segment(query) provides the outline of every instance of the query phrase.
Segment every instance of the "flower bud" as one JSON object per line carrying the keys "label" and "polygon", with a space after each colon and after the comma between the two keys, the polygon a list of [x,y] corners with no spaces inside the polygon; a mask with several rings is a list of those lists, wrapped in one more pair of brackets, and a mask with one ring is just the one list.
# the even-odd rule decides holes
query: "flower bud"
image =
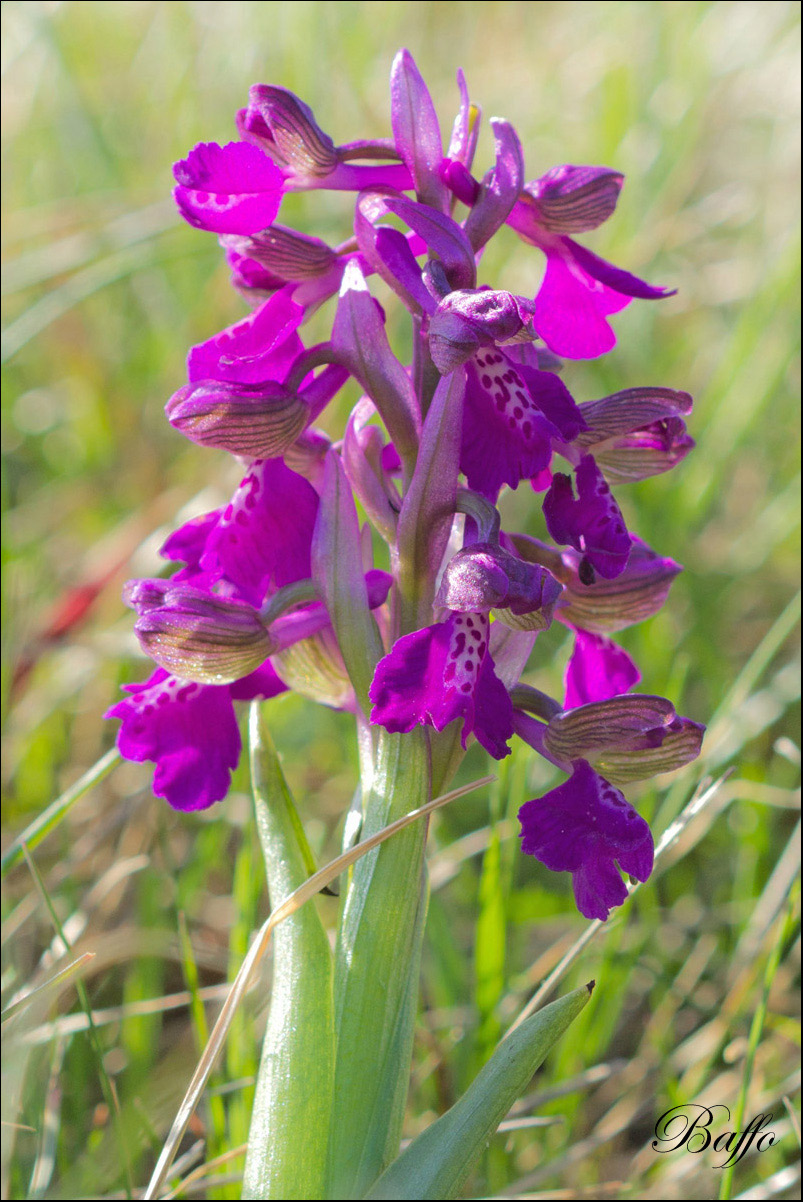
{"label": "flower bud", "polygon": [[264,459],[279,457],[295,440],[303,430],[310,415],[308,403],[273,380],[261,385],[238,384],[209,379],[190,384],[178,390],[169,401],[165,410],[171,424],[191,440],[203,446],[223,449],[232,454]]}
{"label": "flower bud", "polygon": [[333,140],[319,128],[310,108],[291,92],[281,87],[257,84],[250,88],[248,107],[238,115],[238,125],[242,134],[262,147],[276,163],[297,179],[324,177],[332,172],[339,162]]}
{"label": "flower bud", "polygon": [[387,449],[379,426],[368,424],[377,410],[369,397],[363,397],[353,409],[346,427],[342,454],[343,466],[349,481],[370,520],[389,543],[394,543],[401,500],[386,471],[383,453]]}
{"label": "flower bud", "polygon": [[247,604],[232,601],[188,586],[174,585],[165,590],[161,607],[139,603],[140,615],[134,629],[145,652],[167,671],[182,679],[208,684],[223,685],[242,678],[260,666],[273,650],[270,636],[257,611]]}
{"label": "flower bud", "polygon": [[449,293],[440,303],[429,324],[429,342],[431,358],[440,372],[444,375],[471,359],[479,347],[530,340],[535,336],[532,326],[533,305],[524,298],[502,291],[487,289],[463,289]]}
{"label": "flower bud", "polygon": [[558,234],[569,234],[596,229],[615,211],[624,178],[622,174],[604,167],[562,165],[553,168],[538,179],[526,185],[524,191],[534,202],[538,223],[542,228]]}
{"label": "flower bud", "polygon": [[476,543],[458,552],[446,566],[437,595],[436,604],[455,611],[480,613],[494,611],[494,616],[513,628],[521,630],[540,630],[550,626],[555,605],[563,589],[547,570],[519,559],[497,545]]}
{"label": "flower bud", "polygon": [[496,145],[496,165],[483,179],[479,194],[466,219],[465,226],[466,232],[475,250],[479,251],[503,225],[520,195],[524,178],[524,160],[521,145],[515,129],[507,122],[498,118],[490,118]]}

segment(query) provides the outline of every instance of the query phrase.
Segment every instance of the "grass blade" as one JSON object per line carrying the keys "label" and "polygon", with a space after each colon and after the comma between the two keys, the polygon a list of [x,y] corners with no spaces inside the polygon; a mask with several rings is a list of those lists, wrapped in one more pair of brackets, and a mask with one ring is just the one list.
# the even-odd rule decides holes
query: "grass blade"
{"label": "grass blade", "polygon": [[25,855],[24,849],[34,850],[38,845],[63,818],[72,807],[92,788],[107,776],[122,760],[120,753],[116,748],[112,748],[93,765],[85,774],[54,801],[13,841],[0,858],[0,875],[5,876],[8,870],[22,860]]}
{"label": "grass blade", "polygon": [[79,973],[84,966],[95,957],[93,952],[86,952],[39,986],[13,1001],[0,1014],[0,1022],[4,1023],[36,1001],[44,998],[49,992],[54,991],[67,980]]}

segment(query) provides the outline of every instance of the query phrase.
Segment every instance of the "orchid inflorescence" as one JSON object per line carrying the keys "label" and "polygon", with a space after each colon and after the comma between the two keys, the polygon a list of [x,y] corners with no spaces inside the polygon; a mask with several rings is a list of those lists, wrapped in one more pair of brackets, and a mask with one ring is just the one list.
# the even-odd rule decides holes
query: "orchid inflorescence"
{"label": "orchid inflorescence", "polygon": [[[225,796],[241,747],[234,702],[295,692],[353,713],[364,730],[430,728],[431,753],[454,768],[471,735],[497,760],[509,754],[514,734],[569,776],[563,784],[521,806],[522,849],[555,871],[571,871],[578,908],[588,918],[604,919],[627,895],[619,869],[644,882],[652,872],[653,836],[617,786],[679,767],[698,755],[704,730],[661,697],[632,693],[640,671],[611,635],[658,612],[680,567],[629,532],[610,488],[674,468],[694,444],[685,431],[692,398],[668,387],[639,387],[578,404],[558,375],[562,359],[596,358],[616,344],[609,318],[632,301],[670,295],[596,256],[573,238],[605,222],[615,208],[624,177],[608,168],[562,165],[527,183],[519,137],[508,121],[492,119],[496,163],[480,180],[471,173],[481,118],[459,72],[460,106],[446,155],[433,102],[409,52],[399,52],[391,70],[391,138],[335,145],[305,104],[284,88],[256,84],[237,120],[239,141],[198,145],[174,168],[178,209],[190,225],[219,235],[237,289],[254,307],[248,316],[190,351],[187,382],[166,404],[169,422],[195,443],[227,452],[245,465],[245,476],[227,506],[183,524],[160,549],[164,558],[182,565],[172,577],[130,581],[125,599],[137,611],[136,634],[157,670],[107,713],[122,720],[117,744],[125,758],[155,761],[154,791],[179,810],[204,809]],[[275,222],[285,192],[315,189],[356,192],[353,235],[336,247]],[[546,271],[534,299],[477,282],[483,248],[505,224],[546,256]],[[557,619],[575,632],[562,703],[520,680],[539,633]],[[501,529],[499,492],[523,483],[539,494],[550,542]],[[413,318],[413,364],[404,366],[390,349],[383,310],[368,289],[371,275],[378,276]],[[321,412],[351,376],[363,390],[338,443],[314,426]],[[307,348],[299,332],[308,316],[336,295],[330,340]],[[372,545],[385,542],[389,572],[374,568]],[[355,498],[369,525],[360,531]]]}

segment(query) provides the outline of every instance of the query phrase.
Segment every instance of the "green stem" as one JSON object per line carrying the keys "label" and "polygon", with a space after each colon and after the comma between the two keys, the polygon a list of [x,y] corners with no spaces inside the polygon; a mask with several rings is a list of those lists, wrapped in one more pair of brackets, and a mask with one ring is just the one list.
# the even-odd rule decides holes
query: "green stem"
{"label": "green stem", "polygon": [[[329,1120],[332,1103],[333,1036],[332,958],[328,940],[316,908],[309,904],[290,916],[275,932],[271,1004],[258,1076],[244,1177],[243,1198],[313,1199],[323,1197]],[[274,908],[307,879],[314,866],[309,848],[268,732],[261,723],[258,703],[253,704],[250,717],[251,764],[257,827],[265,861],[271,904]]]}
{"label": "green stem", "polygon": [[[421,948],[426,907],[424,876],[425,824],[416,824],[365,856],[355,865],[345,900],[339,932],[335,972],[336,1050],[334,1098],[330,1138],[327,1196],[331,1198],[360,1198],[397,1154],[410,1072]],[[422,731],[401,735],[378,732],[376,761],[365,791],[363,838],[430,799],[430,767],[427,741]]]}

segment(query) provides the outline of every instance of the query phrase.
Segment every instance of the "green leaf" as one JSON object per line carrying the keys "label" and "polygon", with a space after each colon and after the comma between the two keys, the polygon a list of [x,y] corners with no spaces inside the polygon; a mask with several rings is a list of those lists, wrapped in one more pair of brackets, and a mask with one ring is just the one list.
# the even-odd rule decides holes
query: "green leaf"
{"label": "green leaf", "polygon": [[552,1047],[587,1003],[593,988],[593,982],[544,1007],[509,1033],[458,1102],[410,1144],[382,1176],[367,1196],[374,1199],[448,1199],[456,1197],[489,1139]]}
{"label": "green leaf", "polygon": [[[328,1198],[360,1198],[397,1154],[409,1080],[426,898],[422,885],[426,823],[420,823],[401,832],[355,864],[345,902],[338,939],[336,970],[336,1009],[337,1055],[329,1159]],[[426,740],[421,730],[402,735],[378,732],[376,761],[371,782],[366,782],[363,838],[428,800],[430,794],[429,761]]]}
{"label": "green leaf", "polygon": [[[249,1136],[243,1188],[243,1198],[312,1198],[323,1197],[334,1063],[333,987],[332,956],[326,933],[314,905],[309,904],[293,913],[275,931],[272,993]],[[262,722],[258,703],[252,705],[250,715],[251,766],[257,826],[265,861],[271,904],[274,908],[306,880],[314,866],[311,853],[269,733]]]}

